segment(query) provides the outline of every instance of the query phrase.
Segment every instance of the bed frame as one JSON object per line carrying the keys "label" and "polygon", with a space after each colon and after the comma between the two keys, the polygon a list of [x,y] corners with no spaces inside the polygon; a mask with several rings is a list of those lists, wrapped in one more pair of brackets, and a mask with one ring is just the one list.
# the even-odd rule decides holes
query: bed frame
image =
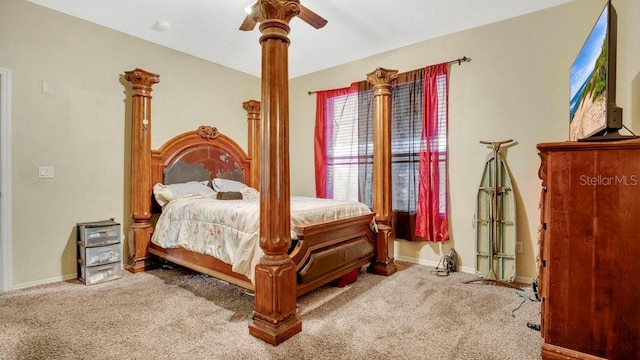
{"label": "bed frame", "polygon": [[[296,267],[297,277],[296,295],[300,296],[370,262],[373,256],[375,236],[370,227],[374,214],[366,215],[295,229],[300,238],[293,242],[288,253]],[[181,134],[168,141],[160,149],[151,151],[151,169],[150,184],[161,183],[168,184],[189,181],[199,181],[220,177],[244,182],[252,186],[251,168],[260,165],[246,154],[237,143],[211,126],[201,126],[196,130]],[[195,253],[181,248],[173,249],[162,248],[150,242],[150,238],[146,237],[134,240],[147,243],[148,253],[186,267],[215,277],[253,291],[255,287],[246,276],[233,272],[230,265],[211,256]],[[259,101],[249,101],[250,108],[259,107]],[[255,122],[260,121],[250,112],[248,121]],[[153,213],[154,201],[150,195],[145,197],[151,204]],[[250,143],[256,132],[250,131]],[[134,263],[133,270],[137,270]]]}
{"label": "bed frame", "polygon": [[[131,215],[133,222],[128,235],[129,255],[128,271],[139,272],[155,267],[155,256],[255,291],[254,314],[249,333],[275,346],[302,330],[302,324],[297,312],[296,297],[369,264],[369,271],[381,275],[392,275],[397,269],[393,257],[394,233],[391,222],[391,195],[388,190],[391,184],[390,141],[390,82],[397,77],[397,71],[378,68],[366,77],[374,87],[374,151],[373,214],[296,229],[300,239],[292,244],[290,237],[288,130],[288,91],[287,58],[289,22],[299,11],[299,0],[258,0],[252,16],[260,24],[263,68],[261,102],[251,100],[242,104],[248,115],[248,154],[234,141],[211,126],[200,126],[197,130],[178,135],[154,151],[150,146],[152,86],[159,82],[159,75],[140,69],[125,72],[125,79],[132,84],[130,92],[132,117],[132,157]],[[264,254],[255,270],[254,285],[244,276],[231,271],[231,266],[207,255],[198,254],[182,249],[163,249],[152,244],[152,185],[167,181],[167,175],[176,179],[174,168],[193,170],[210,178],[216,176],[238,179],[260,190],[260,245]],[[372,232],[370,225],[374,217],[377,233]],[[188,179],[200,176],[189,171]]]}

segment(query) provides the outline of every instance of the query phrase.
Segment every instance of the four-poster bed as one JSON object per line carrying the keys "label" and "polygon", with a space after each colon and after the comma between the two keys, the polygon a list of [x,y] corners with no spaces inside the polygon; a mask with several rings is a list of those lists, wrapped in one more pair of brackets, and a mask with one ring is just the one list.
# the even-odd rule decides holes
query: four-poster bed
{"label": "four-poster bed", "polygon": [[[249,328],[249,333],[275,346],[301,331],[301,322],[297,314],[296,297],[368,264],[370,272],[389,276],[397,270],[393,257],[394,232],[391,223],[390,185],[390,83],[398,73],[393,70],[377,69],[366,77],[374,86],[374,164],[373,213],[315,224],[295,229],[299,239],[293,244],[291,238],[291,216],[289,187],[288,100],[287,54],[289,22],[299,12],[298,1],[260,0],[254,4],[253,18],[260,23],[263,68],[261,101],[248,101],[243,104],[248,114],[248,155],[233,140],[218,132],[216,128],[207,126],[176,136],[156,150],[150,147],[152,85],[159,82],[159,76],[141,69],[126,72],[125,77],[132,85],[132,225],[128,235],[129,253],[129,270],[133,272],[143,271],[153,266],[153,255],[255,291],[254,319]],[[152,231],[152,188],[154,184],[175,181],[206,180],[217,177],[239,180],[259,190],[259,245],[263,253],[255,269],[253,282],[243,275],[231,271],[231,265],[210,256],[179,248],[166,249],[151,243]],[[376,234],[370,228],[372,217],[375,221]]]}
{"label": "four-poster bed", "polygon": [[[252,168],[260,166],[235,141],[217,131],[216,127],[200,126],[197,130],[184,133],[173,138],[156,150],[143,149],[151,155],[147,184],[135,183],[145,189],[144,208],[157,208],[150,191],[154,184],[181,184],[191,181],[206,181],[212,179],[228,179],[240,181],[250,185],[255,183],[252,177]],[[294,228],[297,239],[287,252],[296,266],[297,276],[296,296],[302,295],[372,261],[375,237],[371,229],[373,213],[369,212],[361,215]],[[133,256],[130,268],[134,273],[153,266],[149,254],[156,256],[226,281],[253,291],[254,287],[248,276],[232,271],[231,265],[212,256],[191,251],[181,248],[164,248],[151,241],[151,232],[144,232],[142,236],[135,236],[137,222],[132,231],[134,248],[147,248],[142,257]],[[259,101],[247,101],[244,108],[248,109],[249,133],[249,144],[255,143],[257,134],[253,130],[253,126],[259,126],[259,117],[252,109],[259,108]],[[139,69],[127,73],[127,78],[133,79],[151,75]],[[151,123],[148,117],[144,131],[147,136],[151,130]],[[150,227],[152,212],[144,211],[149,218]],[[136,159],[145,154],[133,154]]]}

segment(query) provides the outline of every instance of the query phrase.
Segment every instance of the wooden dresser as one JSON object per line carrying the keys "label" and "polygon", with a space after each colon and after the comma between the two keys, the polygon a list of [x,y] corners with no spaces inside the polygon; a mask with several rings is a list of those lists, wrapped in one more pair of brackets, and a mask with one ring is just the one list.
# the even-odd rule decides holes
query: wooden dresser
{"label": "wooden dresser", "polygon": [[640,359],[640,140],[626,140],[617,142],[584,142],[546,143],[537,145],[541,159],[539,175],[542,180],[539,269],[541,305],[541,334],[545,340],[542,349],[542,359]]}

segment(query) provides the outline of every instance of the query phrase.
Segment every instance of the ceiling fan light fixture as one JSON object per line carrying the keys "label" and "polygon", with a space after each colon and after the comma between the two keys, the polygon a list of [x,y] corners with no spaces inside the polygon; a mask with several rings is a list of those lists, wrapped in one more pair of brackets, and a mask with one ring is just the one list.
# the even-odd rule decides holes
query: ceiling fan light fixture
{"label": "ceiling fan light fixture", "polygon": [[257,2],[259,1],[254,1],[252,4],[244,8],[245,11],[247,15],[251,15],[252,12],[255,5],[257,5]]}
{"label": "ceiling fan light fixture", "polygon": [[[319,29],[323,27],[327,24],[327,20],[317,14],[309,9],[299,4],[298,3],[299,9],[298,17],[303,21],[315,28]],[[255,12],[258,1],[254,1],[251,5],[245,8],[247,15],[244,20],[239,29],[243,31],[251,31],[256,27],[257,21],[252,17]]]}

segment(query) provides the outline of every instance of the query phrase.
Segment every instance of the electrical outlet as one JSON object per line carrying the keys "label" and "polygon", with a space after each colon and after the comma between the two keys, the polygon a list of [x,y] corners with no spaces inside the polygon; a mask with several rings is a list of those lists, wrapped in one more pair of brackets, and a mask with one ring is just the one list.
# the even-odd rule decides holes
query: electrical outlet
{"label": "electrical outlet", "polygon": [[523,243],[521,242],[516,242],[516,253],[522,253],[523,251]]}

